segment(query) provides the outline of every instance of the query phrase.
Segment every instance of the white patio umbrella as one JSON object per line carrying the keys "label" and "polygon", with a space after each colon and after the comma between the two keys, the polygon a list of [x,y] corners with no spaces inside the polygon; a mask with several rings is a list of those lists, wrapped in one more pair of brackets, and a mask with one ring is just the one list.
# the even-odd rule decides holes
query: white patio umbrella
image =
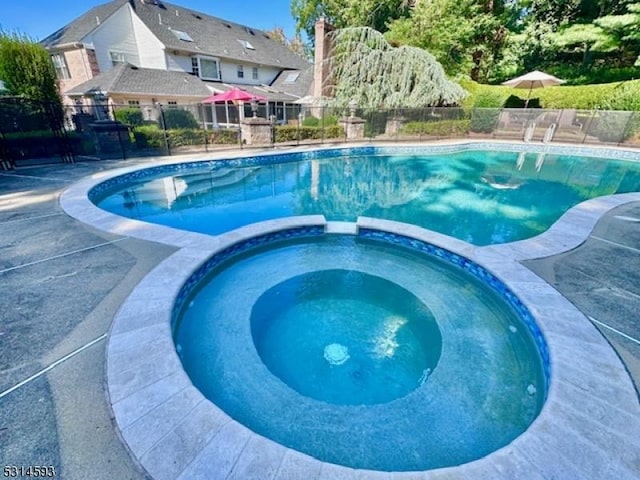
{"label": "white patio umbrella", "polygon": [[559,85],[566,82],[554,76],[540,71],[533,71],[502,83],[502,85],[523,89],[529,89],[525,104],[525,108],[527,108],[532,89],[537,88],[541,88]]}

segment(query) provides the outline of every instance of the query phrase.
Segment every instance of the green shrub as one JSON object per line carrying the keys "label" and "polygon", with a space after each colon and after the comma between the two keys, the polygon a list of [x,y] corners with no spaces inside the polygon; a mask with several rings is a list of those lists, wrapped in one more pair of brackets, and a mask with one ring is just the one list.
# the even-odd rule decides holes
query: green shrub
{"label": "green shrub", "polygon": [[[217,144],[233,144],[238,143],[238,131],[230,129],[228,130],[206,130],[198,128],[192,129],[181,128],[179,129],[171,129],[166,131],[166,137],[171,148],[194,145]],[[133,132],[134,137],[137,148],[165,148],[165,132],[156,125],[144,125],[136,127]]]}
{"label": "green shrub", "polygon": [[619,110],[640,111],[640,81],[629,81],[616,84],[612,87],[607,97],[602,103],[602,108],[610,110]]}
{"label": "green shrub", "polygon": [[116,120],[122,123],[133,127],[138,126],[143,124],[144,120],[142,112],[139,108],[131,107],[116,109],[114,116]]}
{"label": "green shrub", "polygon": [[279,126],[275,127],[275,143],[296,141],[298,140],[327,139],[344,138],[345,133],[343,127],[338,125],[331,125],[323,129],[320,127],[304,127],[299,128],[295,126]]}
{"label": "green shrub", "polygon": [[468,119],[462,119],[460,120],[449,120],[425,122],[414,121],[404,124],[400,130],[400,134],[413,135],[424,135],[457,137],[464,136],[468,133],[472,122]]}
{"label": "green shrub", "polygon": [[[58,144],[57,138],[51,130],[36,130],[38,131],[8,133],[4,135],[6,146],[16,157],[24,159],[55,156],[59,155]],[[75,132],[67,132],[67,141],[75,155],[93,154],[95,150],[95,146],[92,138],[87,141],[86,137]]]}
{"label": "green shrub", "polygon": [[219,130],[216,130],[211,133],[209,137],[209,143],[214,144],[237,144],[239,140],[239,131],[232,129],[223,129]]}
{"label": "green shrub", "polygon": [[509,97],[508,93],[505,89],[497,87],[499,88],[488,89],[486,88],[479,91],[474,97],[473,108],[502,108]]}
{"label": "green shrub", "polygon": [[157,124],[151,125],[142,125],[135,128],[133,132],[136,144],[136,148],[165,148],[165,139],[163,131],[159,128]]}
{"label": "green shrub", "polygon": [[180,109],[165,109],[159,119],[160,125],[162,127],[162,120],[164,117],[164,125],[167,130],[176,129],[197,129],[199,125],[194,116],[189,111]]}
{"label": "green shrub", "polygon": [[320,119],[316,117],[312,116],[307,116],[302,122],[302,126],[305,127],[318,127],[320,124]]}
{"label": "green shrub", "polygon": [[[640,80],[631,80],[626,82],[575,86],[559,86],[534,89],[531,94],[534,99],[530,102],[530,106],[534,105],[533,101],[538,98],[541,109],[607,109],[631,111],[640,111]],[[466,108],[475,107],[502,107],[510,96],[526,100],[528,89],[514,89],[502,86],[482,85],[465,79],[461,84],[471,95],[462,103]]]}
{"label": "green shrub", "polygon": [[207,135],[206,130],[194,128],[176,128],[167,130],[167,137],[171,147],[177,147],[197,145],[203,145],[207,142],[206,135]]}
{"label": "green shrub", "polygon": [[325,127],[330,126],[337,125],[339,120],[338,116],[332,115],[325,115],[324,119],[311,116],[306,117],[303,121],[302,124],[303,127],[321,127],[323,124]]}

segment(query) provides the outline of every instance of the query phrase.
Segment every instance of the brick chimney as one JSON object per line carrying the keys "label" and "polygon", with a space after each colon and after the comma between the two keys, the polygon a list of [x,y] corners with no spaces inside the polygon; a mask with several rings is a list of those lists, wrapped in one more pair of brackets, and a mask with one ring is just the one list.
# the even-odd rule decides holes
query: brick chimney
{"label": "brick chimney", "polygon": [[331,57],[331,42],[328,34],[335,28],[328,23],[323,16],[316,21],[315,28],[315,45],[314,68],[313,96],[317,98],[322,97],[328,97],[332,96],[332,88],[327,86],[327,80],[329,76],[329,66],[326,60]]}

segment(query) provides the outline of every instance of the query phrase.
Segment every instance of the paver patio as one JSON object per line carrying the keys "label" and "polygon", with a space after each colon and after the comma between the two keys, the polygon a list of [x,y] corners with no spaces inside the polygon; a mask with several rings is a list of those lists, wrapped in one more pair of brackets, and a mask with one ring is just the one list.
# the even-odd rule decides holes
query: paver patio
{"label": "paver patio", "polygon": [[[146,478],[122,444],[113,426],[104,387],[105,340],[112,320],[122,302],[144,275],[174,251],[171,247],[98,231],[68,217],[57,204],[60,193],[73,182],[98,171],[124,166],[151,163],[153,158],[122,161],[80,162],[72,165],[54,165],[24,168],[0,173],[0,319],[0,455],[3,465],[53,465],[64,479],[111,479]],[[529,261],[524,264],[553,285],[590,318],[620,355],[638,388],[640,382],[640,282],[640,202],[617,207],[602,218],[586,242],[572,251],[544,259]]]}

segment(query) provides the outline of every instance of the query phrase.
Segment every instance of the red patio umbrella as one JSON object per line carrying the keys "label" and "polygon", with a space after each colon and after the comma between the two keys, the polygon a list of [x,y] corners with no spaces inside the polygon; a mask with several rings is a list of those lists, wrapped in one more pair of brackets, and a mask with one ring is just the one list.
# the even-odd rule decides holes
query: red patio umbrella
{"label": "red patio umbrella", "polygon": [[253,94],[235,87],[223,93],[212,95],[201,101],[201,103],[213,103],[218,102],[237,101],[248,102],[255,99],[257,101],[265,101],[268,99],[266,97],[259,95]]}

